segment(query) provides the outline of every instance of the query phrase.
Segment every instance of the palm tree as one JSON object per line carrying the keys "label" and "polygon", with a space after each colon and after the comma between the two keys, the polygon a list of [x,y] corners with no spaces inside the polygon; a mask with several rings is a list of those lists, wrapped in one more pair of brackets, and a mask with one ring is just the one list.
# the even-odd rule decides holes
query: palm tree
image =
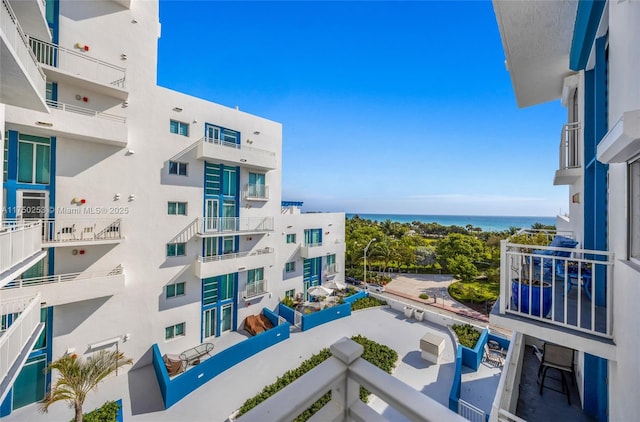
{"label": "palm tree", "polygon": [[75,422],[83,422],[83,412],[82,408],[87,395],[91,391],[96,389],[98,384],[118,368],[133,363],[132,359],[126,358],[122,352],[102,350],[94,354],[88,361],[80,358],[75,354],[62,356],[47,367],[48,372],[54,369],[59,372],[59,377],[55,384],[41,404],[40,410],[45,414],[48,410],[49,406],[58,401],[67,401],[70,407],[75,407]]}

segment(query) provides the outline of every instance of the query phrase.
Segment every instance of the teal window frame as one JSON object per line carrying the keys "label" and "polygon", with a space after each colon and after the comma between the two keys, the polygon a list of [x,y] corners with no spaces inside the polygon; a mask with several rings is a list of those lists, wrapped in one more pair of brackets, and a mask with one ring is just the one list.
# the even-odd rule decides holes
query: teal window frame
{"label": "teal window frame", "polygon": [[186,256],[186,243],[170,243],[166,245],[167,257]]}
{"label": "teal window frame", "polygon": [[168,299],[180,296],[184,296],[186,293],[186,283],[184,282],[177,282],[179,283],[170,284],[166,286],[165,291],[165,295],[166,299]]}
{"label": "teal window frame", "polygon": [[296,243],[296,234],[294,233],[292,234],[287,234],[286,237],[286,242],[287,244]]}
{"label": "teal window frame", "polygon": [[20,133],[18,141],[18,172],[17,179],[19,183],[36,184],[48,185],[50,181],[51,151],[50,138],[34,136]]}
{"label": "teal window frame", "polygon": [[295,297],[295,289],[285,290],[285,297],[294,299],[293,298]]}
{"label": "teal window frame", "polygon": [[640,192],[640,158],[637,159],[629,163],[628,167],[629,205],[629,242],[628,251],[629,259],[636,263],[640,263]]}
{"label": "teal window frame", "polygon": [[188,163],[172,161],[169,161],[169,174],[172,175],[184,176],[188,176]]}
{"label": "teal window frame", "polygon": [[314,245],[321,245],[322,243],[322,229],[318,228],[314,229],[305,229],[304,233],[304,237],[305,241],[304,242],[305,246]]}
{"label": "teal window frame", "polygon": [[187,137],[189,136],[189,124],[187,123],[176,120],[171,119],[170,122],[170,133],[176,134]]}
{"label": "teal window frame", "polygon": [[168,201],[167,211],[169,215],[182,215],[186,216],[187,214],[187,202],[178,202],[170,201],[169,203]]}
{"label": "teal window frame", "polygon": [[295,261],[290,261],[292,262],[286,262],[285,265],[285,272],[288,273],[295,272],[296,267],[295,264],[296,264]]}
{"label": "teal window frame", "polygon": [[220,169],[221,165],[205,162],[205,194],[209,196],[216,196],[220,195],[221,189],[221,178]]}
{"label": "teal window frame", "polygon": [[235,278],[234,274],[227,274],[225,275],[210,277],[202,280],[203,291],[202,296],[203,306],[211,305],[234,298],[234,284]]}
{"label": "teal window frame", "polygon": [[226,196],[237,196],[237,170],[235,167],[223,166],[222,172],[223,172],[222,176],[223,182],[222,186],[223,188],[222,194]]}
{"label": "teal window frame", "polygon": [[8,180],[9,150],[9,146],[8,131],[4,131],[3,144],[3,182],[7,182]]}
{"label": "teal window frame", "polygon": [[336,256],[335,254],[331,254],[326,256],[326,264],[327,266],[334,265],[336,262]]}
{"label": "teal window frame", "polygon": [[186,322],[182,322],[177,324],[166,327],[165,328],[165,341],[172,340],[178,337],[182,337],[186,335],[185,330]]}

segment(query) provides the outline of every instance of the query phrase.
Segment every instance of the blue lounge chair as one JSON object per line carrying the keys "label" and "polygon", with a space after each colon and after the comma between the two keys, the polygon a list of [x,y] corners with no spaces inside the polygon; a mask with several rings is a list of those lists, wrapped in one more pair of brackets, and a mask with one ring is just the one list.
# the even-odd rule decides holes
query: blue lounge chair
{"label": "blue lounge chair", "polygon": [[[534,250],[533,255],[541,255],[541,258],[533,257],[534,274],[540,274],[540,265],[542,262],[542,277],[544,281],[550,281],[552,277],[552,273],[555,267],[563,266],[564,260],[559,258],[569,258],[571,255],[571,251],[561,250],[553,250],[546,249],[542,250]],[[556,235],[549,246],[551,247],[566,248],[575,248],[579,243],[573,239],[560,235]]]}

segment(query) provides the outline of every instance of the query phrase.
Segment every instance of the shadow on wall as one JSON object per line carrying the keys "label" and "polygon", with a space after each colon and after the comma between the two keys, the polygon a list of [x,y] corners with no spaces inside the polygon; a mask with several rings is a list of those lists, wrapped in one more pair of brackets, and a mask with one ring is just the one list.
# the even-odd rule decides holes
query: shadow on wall
{"label": "shadow on wall", "polygon": [[[63,137],[59,137],[57,141],[57,151],[56,155],[57,165],[57,176],[62,177],[73,177],[77,176],[101,162],[114,155],[123,155],[127,152],[120,147],[101,144],[93,142],[85,142],[67,139]],[[64,152],[73,150],[74,154],[68,154]]]}
{"label": "shadow on wall", "polygon": [[155,373],[152,365],[150,365],[152,352],[150,348],[134,365],[127,374],[132,415],[145,414],[164,410],[164,405],[162,395],[160,391]]}
{"label": "shadow on wall", "polygon": [[60,15],[75,21],[79,21],[86,20],[110,14],[125,11],[125,7],[115,2],[61,2],[60,7]]}
{"label": "shadow on wall", "polygon": [[54,307],[54,337],[66,335],[71,333],[75,330],[103,305],[109,300],[111,296],[105,297],[82,301],[66,305],[59,305]]}

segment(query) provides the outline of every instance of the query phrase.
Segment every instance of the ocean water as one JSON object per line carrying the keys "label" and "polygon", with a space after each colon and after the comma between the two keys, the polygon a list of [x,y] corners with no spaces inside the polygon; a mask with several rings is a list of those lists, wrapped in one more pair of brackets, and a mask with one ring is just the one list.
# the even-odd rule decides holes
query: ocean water
{"label": "ocean water", "polygon": [[555,225],[556,217],[540,216],[483,216],[449,215],[429,215],[397,214],[357,214],[347,213],[345,217],[350,218],[356,215],[362,218],[382,222],[388,220],[395,222],[408,223],[415,221],[426,223],[437,223],[444,226],[456,225],[463,227],[469,224],[475,227],[480,227],[484,231],[500,231],[507,230],[511,227],[524,228],[529,228],[536,223],[541,223],[545,225]]}

